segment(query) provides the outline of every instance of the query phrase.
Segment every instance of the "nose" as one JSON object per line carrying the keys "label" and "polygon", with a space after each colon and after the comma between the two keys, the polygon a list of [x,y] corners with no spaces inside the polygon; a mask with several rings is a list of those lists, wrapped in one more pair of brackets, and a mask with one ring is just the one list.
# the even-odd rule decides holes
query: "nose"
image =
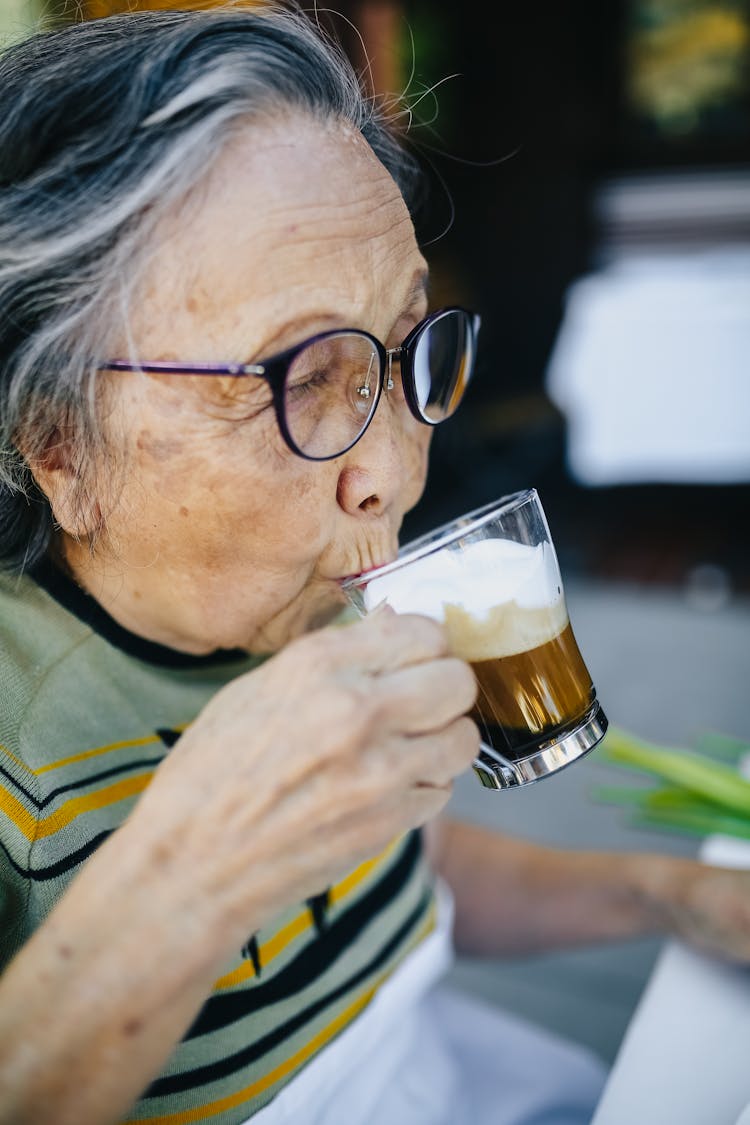
{"label": "nose", "polygon": [[350,515],[380,516],[386,512],[409,486],[409,465],[415,464],[415,450],[419,445],[419,424],[387,394],[389,375],[395,380],[400,378],[400,371],[391,372],[390,355],[389,366],[385,376],[384,390],[374,415],[365,433],[346,455],[342,456],[337,488],[337,499],[341,508]]}

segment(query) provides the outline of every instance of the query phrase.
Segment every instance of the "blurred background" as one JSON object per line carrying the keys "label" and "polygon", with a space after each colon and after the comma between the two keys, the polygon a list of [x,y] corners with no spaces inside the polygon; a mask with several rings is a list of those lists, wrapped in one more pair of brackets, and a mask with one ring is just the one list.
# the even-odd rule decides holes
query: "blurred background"
{"label": "blurred background", "polygon": [[410,88],[416,121],[411,131],[431,166],[431,194],[422,233],[433,268],[437,298],[467,303],[483,314],[482,361],[470,399],[452,425],[436,433],[430,490],[409,526],[415,531],[509,490],[535,483],[543,497],[566,572],[664,585],[714,600],[749,590],[745,529],[750,508],[750,4],[745,0],[621,0],[492,5],[381,1],[349,5],[346,13],[364,37],[376,89]]}
{"label": "blurred background", "polygon": [[[319,14],[355,61],[375,97],[407,91],[413,114],[399,121],[423,161],[429,186],[418,231],[432,268],[434,304],[463,303],[482,313],[481,357],[475,381],[457,417],[436,431],[427,494],[405,523],[405,538],[517,488],[537,487],[557,546],[573,625],[611,721],[646,738],[684,747],[709,732],[749,738],[750,619],[750,0],[558,0],[554,3],[449,3],[445,0],[337,0]],[[500,964],[458,963],[455,982],[592,1046],[608,1061],[614,1056],[661,946],[656,939]],[[635,829],[591,795],[613,769],[595,753],[553,781],[500,795],[482,789],[471,774],[457,784],[452,805],[459,814],[560,847],[591,847],[695,855],[699,839]],[[49,23],[155,4],[99,0],[35,6],[34,0],[0,0],[0,33],[8,40],[28,33],[40,18]]]}
{"label": "blurred background", "polygon": [[[746,546],[750,488],[750,0],[569,0],[532,6],[508,2],[457,4],[441,0],[337,0],[318,14],[356,62],[376,97],[406,91],[413,115],[400,121],[429,174],[421,235],[432,266],[435,302],[463,302],[483,314],[481,361],[474,385],[457,418],[436,433],[429,490],[404,530],[409,535],[510,490],[534,484],[541,494],[567,572],[665,585],[709,601],[749,592],[750,576]],[[41,16],[50,22],[150,6],[206,6],[212,0],[0,0],[0,33],[21,34]]]}

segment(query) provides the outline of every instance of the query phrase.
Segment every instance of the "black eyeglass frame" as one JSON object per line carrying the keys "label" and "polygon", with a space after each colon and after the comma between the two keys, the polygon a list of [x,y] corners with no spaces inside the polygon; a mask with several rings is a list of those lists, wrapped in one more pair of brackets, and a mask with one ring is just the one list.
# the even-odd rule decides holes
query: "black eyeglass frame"
{"label": "black eyeglass frame", "polygon": [[[373,419],[384,388],[393,389],[391,373],[393,359],[399,360],[404,395],[411,413],[418,421],[431,426],[439,425],[446,418],[435,420],[428,418],[420,407],[415,384],[413,358],[417,344],[426,331],[445,316],[458,313],[466,318],[471,351],[466,386],[470,382],[476,356],[477,340],[481,322],[479,315],[461,306],[455,305],[441,308],[428,315],[411,330],[400,346],[388,350],[372,333],[359,329],[332,329],[316,334],[260,363],[248,364],[210,364],[163,361],[137,363],[116,359],[99,365],[98,370],[107,371],[182,375],[240,377],[255,376],[265,379],[269,386],[277,422],[283,439],[292,452],[306,460],[317,461],[332,460],[348,452],[362,437]],[[324,456],[311,456],[297,445],[287,426],[285,402],[286,382],[291,365],[300,353],[312,345],[328,339],[353,335],[367,339],[373,346],[380,362],[380,377],[377,384],[375,399],[364,425],[354,439],[343,450]]]}

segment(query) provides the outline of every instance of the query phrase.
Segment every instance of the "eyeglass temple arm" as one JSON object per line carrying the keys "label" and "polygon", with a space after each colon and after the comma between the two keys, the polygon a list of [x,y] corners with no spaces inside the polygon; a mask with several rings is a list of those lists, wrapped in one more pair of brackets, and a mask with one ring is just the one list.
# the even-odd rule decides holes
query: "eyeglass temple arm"
{"label": "eyeglass temple arm", "polygon": [[146,363],[132,363],[121,360],[111,360],[99,365],[96,369],[102,371],[111,370],[115,371],[170,374],[219,375],[234,376],[257,375],[266,375],[266,366],[259,364],[226,364],[222,365],[173,363],[169,361]]}

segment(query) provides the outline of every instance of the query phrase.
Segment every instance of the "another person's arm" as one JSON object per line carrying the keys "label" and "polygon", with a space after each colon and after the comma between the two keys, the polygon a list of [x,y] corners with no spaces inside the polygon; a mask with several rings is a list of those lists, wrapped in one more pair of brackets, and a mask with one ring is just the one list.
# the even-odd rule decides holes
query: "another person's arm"
{"label": "another person's arm", "polygon": [[328,629],[290,644],[282,653],[219,692],[174,747],[130,816],[85,865],[43,925],[12,960],[0,982],[0,1125],[101,1125],[118,1121],[158,1072],[196,1014],[229,956],[282,908],[318,892],[400,834],[434,817],[448,799],[452,779],[467,767],[479,748],[476,726],[463,716],[473,703],[476,687],[469,667],[447,656],[443,631],[426,618],[377,614],[345,629]]}
{"label": "another person's arm", "polygon": [[750,872],[712,867],[693,860],[652,853],[596,852],[547,847],[448,818],[431,823],[427,834],[432,862],[451,887],[456,901],[455,941],[458,951],[471,956],[513,956],[650,935],[673,936],[728,960],[750,961]]}

